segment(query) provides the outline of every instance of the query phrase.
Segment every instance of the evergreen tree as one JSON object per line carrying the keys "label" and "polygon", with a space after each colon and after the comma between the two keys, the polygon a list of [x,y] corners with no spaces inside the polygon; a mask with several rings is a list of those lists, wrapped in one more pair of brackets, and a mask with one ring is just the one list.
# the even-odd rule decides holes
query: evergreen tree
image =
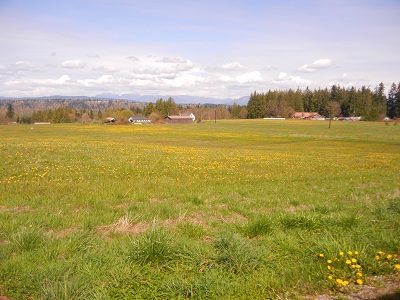
{"label": "evergreen tree", "polygon": [[392,83],[390,90],[388,94],[387,103],[386,102],[387,108],[387,115],[389,118],[393,118],[397,117],[396,112],[396,97],[397,87],[395,83]]}
{"label": "evergreen tree", "polygon": [[384,93],[384,84],[381,82],[375,89],[373,96],[373,105],[374,109],[378,112],[378,115],[383,116],[385,116],[387,112],[386,105],[387,101],[386,97]]}
{"label": "evergreen tree", "polygon": [[262,118],[264,115],[265,107],[265,103],[263,95],[257,95],[256,90],[253,95],[252,93],[251,95],[247,106],[248,114],[248,118],[252,119],[257,118]]}
{"label": "evergreen tree", "polygon": [[12,119],[14,116],[15,115],[13,105],[10,103],[7,104],[6,117]]}
{"label": "evergreen tree", "polygon": [[153,103],[151,102],[149,102],[148,105],[147,104],[144,110],[144,115],[147,117],[156,110],[155,109],[155,108]]}
{"label": "evergreen tree", "polygon": [[393,117],[398,118],[400,118],[400,82],[399,82],[396,93],[395,97],[395,101],[394,108],[395,106],[394,112],[395,116]]}

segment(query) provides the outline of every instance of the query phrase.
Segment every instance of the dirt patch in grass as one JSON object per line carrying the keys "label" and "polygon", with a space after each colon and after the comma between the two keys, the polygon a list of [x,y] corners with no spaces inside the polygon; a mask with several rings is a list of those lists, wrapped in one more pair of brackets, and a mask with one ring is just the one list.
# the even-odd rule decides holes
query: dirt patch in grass
{"label": "dirt patch in grass", "polygon": [[368,280],[368,284],[357,286],[352,286],[337,292],[333,294],[327,295],[328,294],[322,295],[311,296],[305,297],[305,299],[320,300],[388,300],[400,300],[400,273],[395,275],[385,276],[380,276],[370,277]]}
{"label": "dirt patch in grass", "polygon": [[290,206],[285,210],[290,213],[294,213],[298,211],[309,211],[313,208],[311,206],[307,205],[300,205],[296,206]]}
{"label": "dirt patch in grass", "polygon": [[98,231],[107,236],[108,236],[112,233],[130,233],[137,234],[143,232],[149,228],[150,224],[146,222],[142,222],[134,223],[127,217],[125,216],[118,219],[116,223],[104,226],[101,226],[97,227]]}
{"label": "dirt patch in grass", "polygon": [[12,207],[0,206],[0,213],[22,213],[32,211],[32,209],[28,206],[22,206]]}
{"label": "dirt patch in grass", "polygon": [[79,231],[78,229],[74,228],[70,228],[68,229],[67,229],[59,231],[51,231],[48,233],[52,233],[55,237],[59,238],[63,238],[69,235]]}

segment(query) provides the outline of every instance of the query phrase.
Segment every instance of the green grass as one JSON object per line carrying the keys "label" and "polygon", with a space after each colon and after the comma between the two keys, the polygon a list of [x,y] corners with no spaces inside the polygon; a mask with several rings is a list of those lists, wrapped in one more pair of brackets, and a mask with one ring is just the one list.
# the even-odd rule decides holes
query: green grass
{"label": "green grass", "polygon": [[400,127],[368,122],[334,122],[330,130],[326,121],[299,121],[231,120],[188,125],[107,126],[53,125],[0,126],[0,293],[14,299],[252,299],[300,299],[305,296],[339,288],[327,278],[326,261],[318,255],[333,258],[341,251],[358,251],[366,284],[369,276],[395,273],[396,255],[385,263],[375,260],[377,251],[400,255]]}

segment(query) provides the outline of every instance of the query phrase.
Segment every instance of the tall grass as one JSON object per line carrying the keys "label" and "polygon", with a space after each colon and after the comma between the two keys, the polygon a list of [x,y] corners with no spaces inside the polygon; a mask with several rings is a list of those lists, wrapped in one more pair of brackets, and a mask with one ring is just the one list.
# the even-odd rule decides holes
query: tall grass
{"label": "tall grass", "polygon": [[14,299],[156,299],[160,298],[227,299],[292,299],[337,288],[327,277],[326,262],[319,254],[334,258],[342,251],[357,251],[361,260],[366,283],[369,276],[396,272],[394,259],[386,264],[374,260],[378,251],[400,255],[400,175],[399,126],[386,126],[381,123],[353,122],[337,122],[329,129],[326,122],[312,121],[288,121],[243,120],[187,125],[103,126],[59,125],[0,126],[0,293]]}

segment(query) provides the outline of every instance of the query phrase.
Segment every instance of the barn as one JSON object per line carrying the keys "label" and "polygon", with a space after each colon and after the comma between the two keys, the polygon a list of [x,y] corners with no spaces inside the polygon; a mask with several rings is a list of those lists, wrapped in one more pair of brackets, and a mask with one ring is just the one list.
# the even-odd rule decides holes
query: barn
{"label": "barn", "polygon": [[189,124],[193,123],[193,118],[190,116],[168,116],[164,118],[165,122],[169,124]]}

